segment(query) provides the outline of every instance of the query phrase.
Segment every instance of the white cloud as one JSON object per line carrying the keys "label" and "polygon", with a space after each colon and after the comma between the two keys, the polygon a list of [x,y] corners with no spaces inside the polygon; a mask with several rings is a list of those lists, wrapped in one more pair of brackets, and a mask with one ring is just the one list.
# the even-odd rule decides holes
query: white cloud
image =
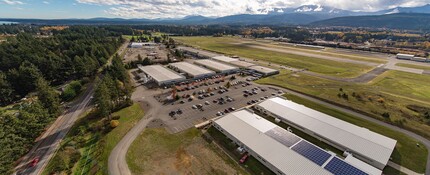
{"label": "white cloud", "polygon": [[25,4],[21,1],[15,0],[3,0],[3,3],[10,5],[20,5]]}
{"label": "white cloud", "polygon": [[46,1],[42,1],[42,3],[46,4],[50,4],[50,2]]}
{"label": "white cloud", "polygon": [[218,16],[223,16],[237,14],[252,14],[267,13],[274,10],[276,8],[287,8],[313,4],[316,5],[329,6],[346,10],[363,11],[374,11],[391,8],[399,6],[415,6],[424,5],[430,3],[430,0],[361,0],[359,1],[345,0],[265,0],[75,0],[79,3],[98,5],[104,5],[110,7],[105,12],[109,14],[122,17],[139,18],[177,18],[189,15]]}

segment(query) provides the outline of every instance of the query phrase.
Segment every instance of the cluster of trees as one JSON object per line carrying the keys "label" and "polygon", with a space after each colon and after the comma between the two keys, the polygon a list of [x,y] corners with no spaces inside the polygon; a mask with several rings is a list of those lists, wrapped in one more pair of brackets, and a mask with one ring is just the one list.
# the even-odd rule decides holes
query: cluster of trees
{"label": "cluster of trees", "polygon": [[16,106],[17,110],[16,113],[2,113],[0,110],[0,137],[1,135],[0,144],[2,149],[0,149],[0,157],[3,157],[0,161],[0,174],[12,174],[13,166],[14,162],[27,152],[34,143],[34,139],[42,133],[46,125],[56,118],[60,112],[60,101],[58,93],[49,85],[47,81],[42,78],[36,79],[36,87],[38,95],[38,98],[29,99],[26,103],[22,103]]}
{"label": "cluster of trees", "polygon": [[25,25],[11,24],[3,24],[5,25],[0,25],[0,34],[17,34],[22,32],[29,33],[36,33],[40,31],[38,27],[29,25]]}
{"label": "cluster of trees", "polygon": [[116,110],[122,108],[131,104],[131,96],[132,88],[130,85],[130,79],[129,75],[122,62],[119,56],[115,55],[112,61],[112,65],[107,68],[102,78],[97,81],[97,85],[94,97],[97,108],[100,116],[110,118],[110,114]]}
{"label": "cluster of trees", "polygon": [[39,77],[43,77],[54,85],[62,84],[67,81],[91,76],[95,74],[100,66],[106,63],[110,56],[114,54],[118,47],[125,41],[116,33],[99,27],[75,26],[61,31],[54,31],[54,36],[49,38],[37,38],[28,33],[19,33],[16,37],[7,42],[0,44],[0,93],[0,105],[5,105],[23,97],[35,90],[36,81]]}

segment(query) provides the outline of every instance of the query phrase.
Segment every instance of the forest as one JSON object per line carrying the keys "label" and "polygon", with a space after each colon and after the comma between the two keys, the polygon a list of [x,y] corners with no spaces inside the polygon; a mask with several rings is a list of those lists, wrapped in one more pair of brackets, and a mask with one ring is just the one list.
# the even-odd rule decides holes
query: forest
{"label": "forest", "polygon": [[[31,93],[33,97],[13,105],[15,112],[7,112],[0,110],[0,174],[11,174],[15,162],[29,150],[34,143],[35,138],[42,133],[47,125],[56,119],[62,110],[60,103],[61,99],[60,92],[53,87],[71,81],[74,88],[80,87],[79,79],[93,79],[101,66],[105,64],[110,57],[114,57],[111,65],[104,70],[103,75],[96,77],[96,99],[104,98],[106,106],[100,105],[100,112],[107,115],[118,106],[129,103],[130,88],[128,86],[128,75],[118,56],[113,56],[115,52],[124,41],[119,33],[100,27],[75,26],[61,31],[53,31],[52,37],[44,38],[38,38],[29,33],[20,33],[14,38],[0,44],[0,101],[2,106],[7,105]],[[100,97],[101,87],[104,91]],[[103,89],[107,85],[109,88]]]}
{"label": "forest", "polygon": [[75,26],[65,30],[59,31],[53,31],[53,36],[46,38],[36,38],[30,33],[20,32],[16,37],[8,39],[8,41],[0,44],[0,90],[0,105],[7,105],[26,96],[30,92],[34,91],[36,87],[36,81],[39,77],[43,77],[53,86],[61,84],[70,80],[80,79],[84,77],[89,77],[95,74],[97,70],[101,65],[105,64],[107,60],[117,49],[123,42],[120,33],[109,31],[103,28]]}

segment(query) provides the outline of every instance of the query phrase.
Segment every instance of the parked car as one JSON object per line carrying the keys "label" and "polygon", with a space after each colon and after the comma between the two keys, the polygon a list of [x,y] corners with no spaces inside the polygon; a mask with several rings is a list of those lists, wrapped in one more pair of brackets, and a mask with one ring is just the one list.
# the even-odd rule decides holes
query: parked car
{"label": "parked car", "polygon": [[247,152],[245,153],[244,153],[242,157],[239,161],[239,162],[243,164],[244,163],[245,163],[248,158],[249,157]]}
{"label": "parked car", "polygon": [[34,158],[30,163],[30,167],[32,167],[36,166],[39,161],[39,158]]}

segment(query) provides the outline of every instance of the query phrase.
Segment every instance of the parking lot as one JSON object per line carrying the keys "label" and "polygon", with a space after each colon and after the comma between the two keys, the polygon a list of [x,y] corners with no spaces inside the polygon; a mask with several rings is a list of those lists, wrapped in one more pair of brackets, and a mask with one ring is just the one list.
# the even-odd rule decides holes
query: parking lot
{"label": "parking lot", "polygon": [[168,103],[164,104],[163,109],[159,114],[159,116],[167,126],[168,130],[173,133],[176,133],[192,127],[197,124],[215,117],[224,115],[235,110],[254,104],[271,96],[277,95],[283,93],[273,89],[265,88],[264,87],[245,80],[250,77],[242,77],[236,76],[237,78],[230,81],[231,86],[228,88],[225,87],[230,77],[226,77],[223,82],[214,83],[212,79],[209,83],[203,83],[206,85],[194,85],[193,88],[187,88],[177,93],[182,98],[172,103]]}

